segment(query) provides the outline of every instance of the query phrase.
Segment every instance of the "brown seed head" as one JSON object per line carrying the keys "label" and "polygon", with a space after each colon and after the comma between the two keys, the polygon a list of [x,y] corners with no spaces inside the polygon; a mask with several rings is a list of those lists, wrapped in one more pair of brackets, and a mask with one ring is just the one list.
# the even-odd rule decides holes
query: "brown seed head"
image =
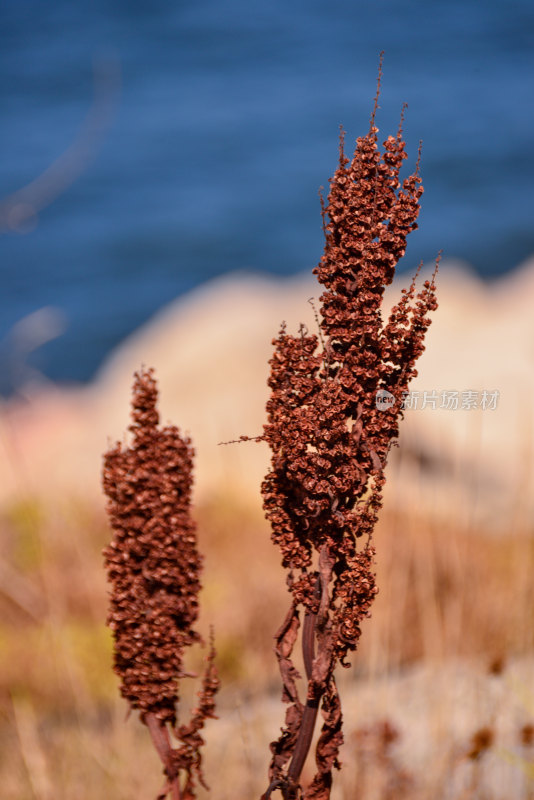
{"label": "brown seed head", "polygon": [[103,553],[111,589],[108,623],[115,639],[115,670],[121,680],[121,694],[143,715],[152,711],[160,720],[174,723],[184,648],[201,639],[193,627],[198,615],[201,559],[197,551],[195,527],[190,515],[193,451],[189,439],[182,437],[175,426],[158,429],[157,392],[153,374],[151,370],[136,374],[133,393],[132,447],[124,448],[119,443],[105,455],[103,480],[108,502],[108,513],[115,537]]}
{"label": "brown seed head", "polygon": [[466,757],[471,760],[477,760],[486,752],[490,749],[494,742],[495,735],[494,730],[490,727],[486,726],[481,728],[474,733],[471,739],[470,745],[466,754]]}
{"label": "brown seed head", "polygon": [[520,728],[519,735],[520,740],[521,744],[526,747],[530,747],[534,742],[534,724],[530,723],[526,723]]}
{"label": "brown seed head", "polygon": [[[383,322],[381,308],[385,286],[392,282],[397,262],[405,252],[407,234],[415,229],[422,189],[418,168],[401,182],[399,172],[406,155],[402,129],[385,140],[383,153],[379,150],[374,115],[368,135],[358,139],[352,161],[345,156],[341,137],[339,166],[330,183],[330,191],[324,213],[326,240],[324,254],[315,272],[323,287],[320,321],[321,339],[302,328],[296,337],[287,333],[284,326],[275,340],[269,382],[272,393],[267,405],[268,420],[263,437],[272,449],[271,469],[262,486],[265,511],[285,566],[305,574],[312,564],[314,555],[324,544],[336,560],[332,608],[335,619],[336,638],[335,653],[341,660],[356,647],[362,618],[366,616],[376,592],[372,563],[374,551],[368,544],[380,507],[385,465],[390,448],[397,436],[403,398],[412,377],[416,376],[415,363],[424,348],[423,340],[430,321],[428,313],[436,308],[434,279],[427,281],[416,295],[415,279]],[[379,389],[391,393],[392,406],[376,408]],[[311,588],[303,602],[311,609],[313,601]],[[356,543],[362,536],[366,545],[358,550]],[[302,597],[302,582],[296,581],[299,591]]]}
{"label": "brown seed head", "polygon": [[[384,321],[381,313],[385,287],[391,283],[398,260],[404,255],[408,234],[416,228],[422,187],[418,161],[414,172],[401,181],[400,170],[406,156],[401,123],[396,135],[386,138],[383,151],[379,149],[375,121],[376,99],[368,134],[358,139],[352,160],[346,157],[341,133],[339,165],[331,181],[327,204],[322,206],[325,249],[315,273],[322,287],[318,336],[301,327],[298,335],[289,335],[284,325],[274,343],[269,384],[271,391],[263,437],[272,450],[271,468],[262,485],[264,509],[289,576],[292,605],[276,637],[276,651],[284,687],[283,698],[292,703],[286,714],[286,725],[278,741],[271,744],[270,790],[279,783],[285,800],[301,796],[299,780],[315,722],[314,709],[322,697],[323,728],[316,747],[317,774],[302,795],[303,800],[327,800],[342,738],[340,705],[333,676],[337,662],[347,667],[346,656],[357,648],[363,618],[368,615],[377,591],[371,538],[381,504],[388,452],[397,438],[403,400],[410,381],[416,374],[415,364],[424,349],[424,337],[430,322],[429,313],[436,308],[434,275],[416,294],[415,278]],[[303,654],[308,680],[306,707],[299,701],[295,680],[299,676],[290,658],[300,625],[299,606],[304,606]],[[378,404],[379,393],[389,396],[389,404]]]}

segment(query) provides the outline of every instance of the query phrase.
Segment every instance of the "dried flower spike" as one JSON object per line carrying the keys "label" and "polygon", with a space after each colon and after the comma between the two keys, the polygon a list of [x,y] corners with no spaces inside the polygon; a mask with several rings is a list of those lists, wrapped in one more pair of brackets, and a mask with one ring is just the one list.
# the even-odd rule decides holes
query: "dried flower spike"
{"label": "dried flower spike", "polygon": [[[153,373],[149,370],[136,374],[133,392],[132,446],[125,449],[119,443],[105,455],[103,482],[108,501],[108,514],[115,537],[103,553],[111,589],[108,623],[113,633],[115,645],[114,668],[121,681],[121,692],[132,708],[139,710],[162,760],[168,781],[161,798],[169,792],[183,800],[194,797],[195,776],[203,783],[200,748],[203,742],[200,733],[206,718],[214,716],[214,697],[219,685],[213,661],[215,653],[212,640],[198,708],[193,713],[190,723],[176,727],[179,679],[183,676],[183,650],[201,639],[194,627],[198,616],[201,561],[197,548],[195,525],[190,514],[193,451],[190,440],[181,436],[176,426],[158,429],[157,391]],[[171,747],[168,725],[182,744],[176,750]]]}
{"label": "dried flower spike", "polygon": [[[390,448],[397,436],[404,398],[410,379],[416,375],[415,362],[424,349],[423,339],[430,322],[428,313],[436,308],[434,277],[416,295],[415,278],[384,323],[381,310],[385,286],[391,283],[398,260],[404,255],[407,235],[416,228],[422,190],[418,159],[415,171],[401,182],[398,174],[406,156],[401,123],[396,135],[386,138],[383,152],[379,151],[375,121],[381,74],[368,134],[358,139],[352,161],[345,156],[341,134],[339,166],[332,180],[323,218],[326,242],[323,256],[315,272],[324,289],[321,299],[319,337],[302,328],[296,337],[287,333],[284,325],[274,343],[269,384],[272,393],[267,404],[268,420],[262,436],[272,450],[271,468],[262,485],[265,514],[271,524],[273,540],[280,548],[292,598],[287,617],[276,636],[276,651],[283,683],[283,698],[289,704],[281,737],[271,744],[270,784],[265,799],[278,787],[285,799],[326,800],[330,794],[333,767],[338,767],[337,754],[343,739],[341,709],[333,672],[357,646],[363,618],[367,616],[376,593],[372,536],[381,502],[385,466]],[[311,742],[319,706],[322,710],[323,724],[316,749],[317,772],[309,787],[301,787],[300,776]],[[301,624],[302,611],[302,647],[307,685],[305,701],[300,700],[297,685],[298,674],[291,657]]]}

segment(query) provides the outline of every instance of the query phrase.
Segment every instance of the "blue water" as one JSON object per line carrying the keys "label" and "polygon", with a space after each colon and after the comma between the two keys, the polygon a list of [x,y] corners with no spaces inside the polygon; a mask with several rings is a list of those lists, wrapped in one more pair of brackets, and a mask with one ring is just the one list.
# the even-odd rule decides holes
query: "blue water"
{"label": "blue water", "polygon": [[[28,220],[9,227],[0,238],[2,290],[0,298],[0,392],[16,390],[33,367],[57,381],[89,380],[111,348],[168,301],[218,274],[237,269],[284,275],[313,268],[322,253],[322,237],[317,192],[336,168],[338,127],[343,124],[350,140],[366,132],[374,94],[379,52],[385,50],[383,87],[378,122],[383,137],[396,129],[402,102],[409,104],[404,131],[412,167],[420,138],[423,142],[422,174],[425,188],[419,230],[413,234],[402,268],[412,270],[420,259],[431,260],[441,248],[445,256],[462,258],[487,279],[510,270],[534,252],[534,4],[529,0],[367,0],[258,0],[219,0],[74,3],[70,0],[4,0],[0,17],[0,91],[1,129],[0,202],[35,179],[72,144],[93,101],[93,62],[96,57],[113,112],[79,177]],[[55,307],[66,325],[61,336],[30,353],[32,343],[21,343],[19,320],[45,306]],[[113,95],[120,67],[122,89]]]}

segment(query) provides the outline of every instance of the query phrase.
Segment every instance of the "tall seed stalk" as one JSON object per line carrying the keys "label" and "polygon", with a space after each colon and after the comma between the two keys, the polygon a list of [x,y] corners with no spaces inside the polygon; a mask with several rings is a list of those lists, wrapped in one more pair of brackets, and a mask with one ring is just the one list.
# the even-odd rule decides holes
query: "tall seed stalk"
{"label": "tall seed stalk", "polygon": [[[189,439],[182,437],[175,426],[159,429],[156,382],[150,369],[136,374],[133,391],[133,423],[129,428],[134,437],[131,447],[125,448],[119,443],[105,455],[103,482],[108,501],[107,510],[115,537],[103,553],[111,588],[108,620],[115,642],[114,668],[121,681],[120,692],[133,709],[138,709],[162,762],[167,780],[157,799],[171,794],[173,800],[193,800],[197,780],[204,786],[201,752],[203,741],[201,734],[206,719],[215,716],[215,697],[219,684],[214,664],[215,650],[211,641],[198,704],[187,724],[178,724],[177,715],[179,679],[190,676],[184,671],[183,660],[185,649],[202,640],[194,627],[197,620],[202,558],[197,551],[196,530],[190,512],[193,450]],[[180,742],[173,748],[170,733]]]}
{"label": "tall seed stalk", "polygon": [[[358,647],[362,619],[368,615],[376,593],[372,536],[382,500],[384,472],[390,447],[396,440],[407,386],[416,373],[415,362],[424,350],[423,338],[430,323],[428,313],[436,308],[434,275],[416,295],[415,277],[384,323],[381,311],[385,287],[393,281],[396,265],[405,252],[407,235],[416,228],[422,187],[418,159],[415,171],[401,182],[399,175],[406,154],[402,131],[403,115],[396,135],[387,137],[380,152],[375,122],[380,88],[381,68],[368,134],[358,139],[352,159],[346,158],[341,132],[339,165],[332,179],[326,207],[322,202],[325,249],[315,273],[322,287],[318,336],[301,327],[296,337],[281,329],[270,362],[268,417],[262,438],[272,450],[271,468],[262,485],[264,510],[272,528],[272,539],[280,548],[291,598],[286,618],[276,634],[276,653],[283,685],[282,700],[289,704],[280,738],[271,743],[270,781],[263,800],[278,788],[285,800],[327,800],[330,795],[333,768],[339,768],[338,755],[343,739],[341,706],[334,675],[337,664],[348,667],[347,656]],[[322,726],[315,751],[316,773],[308,786],[301,786],[301,774],[310,748],[319,708],[322,713]],[[291,657],[300,633],[307,695],[301,700],[297,684],[299,675]]]}

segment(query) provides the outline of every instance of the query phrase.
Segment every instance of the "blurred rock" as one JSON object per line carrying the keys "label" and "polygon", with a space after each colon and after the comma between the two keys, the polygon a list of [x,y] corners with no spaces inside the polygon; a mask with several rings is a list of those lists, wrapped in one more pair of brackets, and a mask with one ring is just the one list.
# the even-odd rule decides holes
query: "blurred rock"
{"label": "blurred rock", "polygon": [[[270,459],[266,446],[254,442],[219,445],[244,435],[262,434],[271,341],[283,319],[294,332],[302,320],[312,330],[317,329],[310,297],[318,308],[320,290],[312,275],[283,280],[232,274],[215,281],[170,304],[113,352],[92,384],[79,389],[39,388],[23,401],[11,401],[0,408],[0,502],[28,492],[55,498],[66,493],[100,499],[101,455],[110,442],[123,438],[128,424],[132,373],[142,365],[155,367],[159,387],[162,423],[172,422],[191,434],[196,450],[196,500],[201,502],[214,495],[236,498],[260,507],[259,486]],[[534,512],[534,414],[534,260],[494,284],[484,284],[463,265],[444,261],[438,277],[439,306],[427,337],[427,349],[420,362],[420,374],[413,385],[418,407],[407,409],[401,427],[400,448],[392,450],[386,502],[440,516],[461,516],[462,522],[505,529],[531,526]],[[387,302],[393,303],[410,277],[403,274],[388,291]],[[459,409],[442,409],[442,392],[458,392]],[[484,390],[490,407],[494,391],[498,393],[496,408],[480,409]],[[461,409],[469,391],[479,408]]]}
{"label": "blurred rock", "polygon": [[[421,505],[450,517],[462,516],[462,521],[492,528],[531,527],[534,520],[534,321],[534,264],[534,259],[500,281],[487,285],[459,265],[444,264],[438,278],[438,308],[427,336],[427,349],[420,362],[419,376],[413,383],[419,406],[406,411],[395,461],[399,471],[388,487],[398,503]],[[458,410],[439,408],[442,391],[458,393]],[[434,391],[438,396],[435,410],[430,403],[422,410],[425,390],[429,399]],[[461,408],[469,399],[470,393],[478,408]]]}

